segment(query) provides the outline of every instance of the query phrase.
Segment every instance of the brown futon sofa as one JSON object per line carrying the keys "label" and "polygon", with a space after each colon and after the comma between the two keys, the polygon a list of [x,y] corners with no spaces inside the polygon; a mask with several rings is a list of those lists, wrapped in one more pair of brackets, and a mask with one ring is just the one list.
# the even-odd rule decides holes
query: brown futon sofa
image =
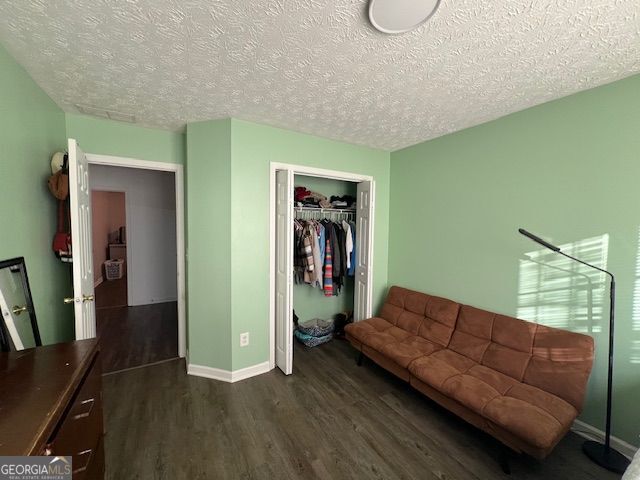
{"label": "brown futon sofa", "polygon": [[525,452],[539,459],[544,458],[567,432],[582,408],[586,385],[592,367],[594,351],[593,339],[589,336],[553,328],[489,312],[441,298],[394,286],[390,290],[379,316],[348,325],[345,330],[347,338],[353,346],[381,366],[408,382],[419,391],[468,422],[490,434],[517,452]]}

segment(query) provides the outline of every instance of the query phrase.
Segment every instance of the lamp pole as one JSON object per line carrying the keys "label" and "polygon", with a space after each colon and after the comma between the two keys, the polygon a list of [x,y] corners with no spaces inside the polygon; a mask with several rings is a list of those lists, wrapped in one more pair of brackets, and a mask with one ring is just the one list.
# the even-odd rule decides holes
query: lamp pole
{"label": "lamp pole", "polygon": [[583,442],[583,452],[593,461],[599,465],[611,471],[623,474],[630,462],[626,457],[610,446],[611,429],[612,399],[614,348],[615,283],[615,276],[610,272],[562,252],[560,248],[521,228],[517,231],[525,236],[548,249],[586,266],[593,268],[608,275],[610,280],[609,337],[608,366],[606,416],[605,437],[604,444],[591,440]]}

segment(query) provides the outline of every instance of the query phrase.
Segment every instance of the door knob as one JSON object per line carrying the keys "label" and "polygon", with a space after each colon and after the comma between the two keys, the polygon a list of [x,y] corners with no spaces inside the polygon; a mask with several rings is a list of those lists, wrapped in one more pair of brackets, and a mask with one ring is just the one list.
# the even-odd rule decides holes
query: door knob
{"label": "door knob", "polygon": [[75,302],[75,298],[71,297],[67,297],[63,299],[65,305],[66,304],[71,304]]}
{"label": "door knob", "polygon": [[83,295],[83,302],[88,302],[94,301],[94,295]]}
{"label": "door knob", "polygon": [[16,315],[20,315],[23,312],[27,311],[28,309],[26,305],[21,307],[17,306],[13,306],[12,311],[12,313]]}

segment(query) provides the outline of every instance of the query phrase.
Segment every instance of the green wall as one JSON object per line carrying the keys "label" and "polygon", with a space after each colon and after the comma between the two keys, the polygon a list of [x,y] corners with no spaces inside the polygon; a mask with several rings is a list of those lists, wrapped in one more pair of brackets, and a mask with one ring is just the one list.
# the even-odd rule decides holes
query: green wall
{"label": "green wall", "polygon": [[187,146],[188,160],[186,169],[187,191],[187,264],[189,363],[231,370],[231,277],[231,119],[191,123],[187,127]]}
{"label": "green wall", "polygon": [[142,127],[134,124],[76,114],[66,113],[66,131],[68,136],[77,140],[85,153],[99,154],[126,157],[151,161],[184,164],[186,155],[185,146],[185,135],[182,133]]}
{"label": "green wall", "polygon": [[[333,318],[335,314],[348,310],[353,310],[354,301],[354,278],[347,276],[339,296],[325,297],[321,289],[303,284],[294,284],[293,293],[293,307],[301,322],[307,320],[315,318],[322,318],[326,319]],[[348,182],[316,177],[296,175],[294,181],[294,186],[303,186],[310,190],[321,194],[329,198],[333,195],[351,195],[355,197],[357,192],[357,183]]]}
{"label": "green wall", "polygon": [[[640,247],[638,240],[640,224],[640,75],[548,103],[492,122],[398,151],[391,154],[391,208],[389,270],[389,282],[446,297],[512,316],[527,310],[529,320],[592,331],[596,341],[596,363],[591,377],[585,411],[581,419],[602,429],[604,422],[606,382],[608,296],[603,276],[590,277],[596,291],[591,325],[580,319],[586,296],[561,289],[555,306],[536,305],[526,310],[522,305],[541,296],[540,291],[553,285],[549,282],[541,282],[528,297],[526,289],[532,289],[531,278],[524,274],[533,272],[543,278],[552,278],[559,267],[566,269],[577,268],[569,263],[559,264],[554,254],[537,257],[552,266],[536,265],[529,261],[524,253],[541,251],[537,245],[517,233],[521,226],[555,243],[577,245],[576,253],[598,257],[617,275],[616,344],[613,434],[637,446],[640,420],[637,414],[637,399],[640,395]],[[568,276],[575,285],[583,285],[588,269],[560,273],[558,283]],[[573,319],[570,325],[563,325],[558,313]]]}
{"label": "green wall", "polygon": [[0,244],[0,260],[24,255],[26,261],[33,298],[43,343],[54,343],[73,339],[73,310],[68,306],[63,305],[62,300],[71,293],[69,266],[61,264],[55,257],[51,249],[51,242],[56,229],[56,202],[47,189],[46,181],[50,173],[50,158],[53,153],[66,148],[65,123],[64,114],[46,94],[38,87],[24,70],[0,44],[0,136],[0,188],[3,200],[0,204],[0,216],[4,227]]}
{"label": "green wall", "polygon": [[[375,301],[379,302],[385,291],[387,283],[387,253],[389,206],[389,152],[348,144],[258,124],[232,119],[231,217],[232,225],[231,243],[232,247],[231,263],[232,365],[234,370],[267,361],[269,357],[269,182],[270,162],[290,163],[370,175],[374,177],[376,184],[376,206],[374,243],[375,259],[373,268]],[[239,347],[239,335],[243,332],[250,332],[250,346]]]}

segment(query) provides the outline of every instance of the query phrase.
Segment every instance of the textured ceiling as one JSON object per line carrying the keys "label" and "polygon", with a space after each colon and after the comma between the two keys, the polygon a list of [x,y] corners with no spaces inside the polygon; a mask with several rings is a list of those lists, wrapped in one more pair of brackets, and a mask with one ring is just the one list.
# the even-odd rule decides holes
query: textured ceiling
{"label": "textured ceiling", "polygon": [[490,120],[518,110],[640,72],[640,3],[636,0],[444,0],[431,21],[409,34],[388,36],[372,30],[366,19],[366,0],[0,0],[0,40],[63,110],[75,112],[77,103],[134,115],[139,124],[178,130],[187,122],[232,116],[355,143],[393,150]]}

